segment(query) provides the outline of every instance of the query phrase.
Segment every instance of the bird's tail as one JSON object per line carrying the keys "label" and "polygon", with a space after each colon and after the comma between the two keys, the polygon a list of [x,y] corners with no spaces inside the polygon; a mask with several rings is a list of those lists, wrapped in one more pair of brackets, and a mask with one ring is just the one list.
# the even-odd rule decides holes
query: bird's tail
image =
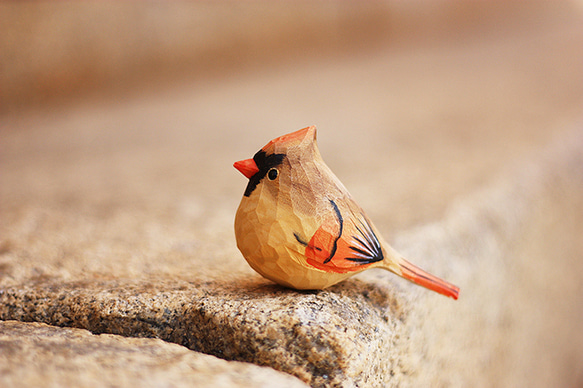
{"label": "bird's tail", "polygon": [[428,273],[415,265],[401,258],[398,263],[398,266],[401,272],[401,276],[413,282],[426,288],[456,300],[458,299],[459,292],[459,288],[456,286]]}

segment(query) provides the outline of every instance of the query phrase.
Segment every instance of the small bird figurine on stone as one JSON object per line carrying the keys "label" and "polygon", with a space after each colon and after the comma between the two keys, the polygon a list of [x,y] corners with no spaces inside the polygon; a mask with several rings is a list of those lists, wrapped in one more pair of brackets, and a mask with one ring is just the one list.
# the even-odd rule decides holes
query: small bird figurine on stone
{"label": "small bird figurine on stone", "polygon": [[264,277],[281,285],[297,289],[323,289],[364,270],[372,268],[383,268],[429,289],[454,299],[458,298],[459,288],[424,271],[407,261],[387,243],[382,238],[375,227],[339,180],[321,158],[316,142],[316,128],[311,126],[272,140],[255,154],[253,158],[235,162],[233,166],[246,176],[249,180],[235,218],[235,232],[238,247],[252,268]]}

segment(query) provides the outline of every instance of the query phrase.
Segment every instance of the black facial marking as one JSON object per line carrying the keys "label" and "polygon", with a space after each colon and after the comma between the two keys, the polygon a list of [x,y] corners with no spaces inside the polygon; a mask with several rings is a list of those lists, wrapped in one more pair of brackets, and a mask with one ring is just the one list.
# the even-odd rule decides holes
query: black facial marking
{"label": "black facial marking", "polygon": [[257,186],[266,175],[270,169],[278,166],[282,163],[285,156],[284,154],[273,154],[267,155],[265,151],[261,150],[255,154],[253,158],[259,170],[257,173],[250,178],[248,184],[244,193],[244,196],[248,197],[254,191]]}

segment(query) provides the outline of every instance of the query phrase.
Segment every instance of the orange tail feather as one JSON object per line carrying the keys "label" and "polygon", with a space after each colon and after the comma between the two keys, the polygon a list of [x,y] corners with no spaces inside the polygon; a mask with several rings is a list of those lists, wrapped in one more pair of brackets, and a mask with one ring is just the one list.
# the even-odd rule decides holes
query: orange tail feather
{"label": "orange tail feather", "polygon": [[458,299],[459,291],[458,287],[439,278],[426,272],[420,268],[401,258],[400,264],[400,268],[402,272],[401,276],[413,282],[426,288],[456,300]]}

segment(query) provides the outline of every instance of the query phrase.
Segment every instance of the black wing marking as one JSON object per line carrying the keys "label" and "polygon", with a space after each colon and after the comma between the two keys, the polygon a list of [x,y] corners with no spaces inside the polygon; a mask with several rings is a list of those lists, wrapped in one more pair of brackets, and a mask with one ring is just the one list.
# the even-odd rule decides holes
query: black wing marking
{"label": "black wing marking", "polygon": [[360,228],[357,224],[355,226],[360,235],[356,236],[352,236],[353,241],[349,248],[353,251],[354,257],[347,257],[346,260],[352,261],[361,264],[368,264],[380,261],[384,259],[382,249],[378,239],[367,220],[360,217],[356,217],[360,223]]}
{"label": "black wing marking", "polygon": [[294,236],[299,243],[304,246],[306,246],[309,244],[296,232],[294,232]]}
{"label": "black wing marking", "polygon": [[329,200],[334,209],[339,222],[339,230],[338,234],[333,243],[333,244],[329,257],[323,261],[323,265],[327,263],[332,259],[335,254],[337,249],[338,241],[341,237],[343,232],[343,218],[339,209],[335,202],[333,200]]}

